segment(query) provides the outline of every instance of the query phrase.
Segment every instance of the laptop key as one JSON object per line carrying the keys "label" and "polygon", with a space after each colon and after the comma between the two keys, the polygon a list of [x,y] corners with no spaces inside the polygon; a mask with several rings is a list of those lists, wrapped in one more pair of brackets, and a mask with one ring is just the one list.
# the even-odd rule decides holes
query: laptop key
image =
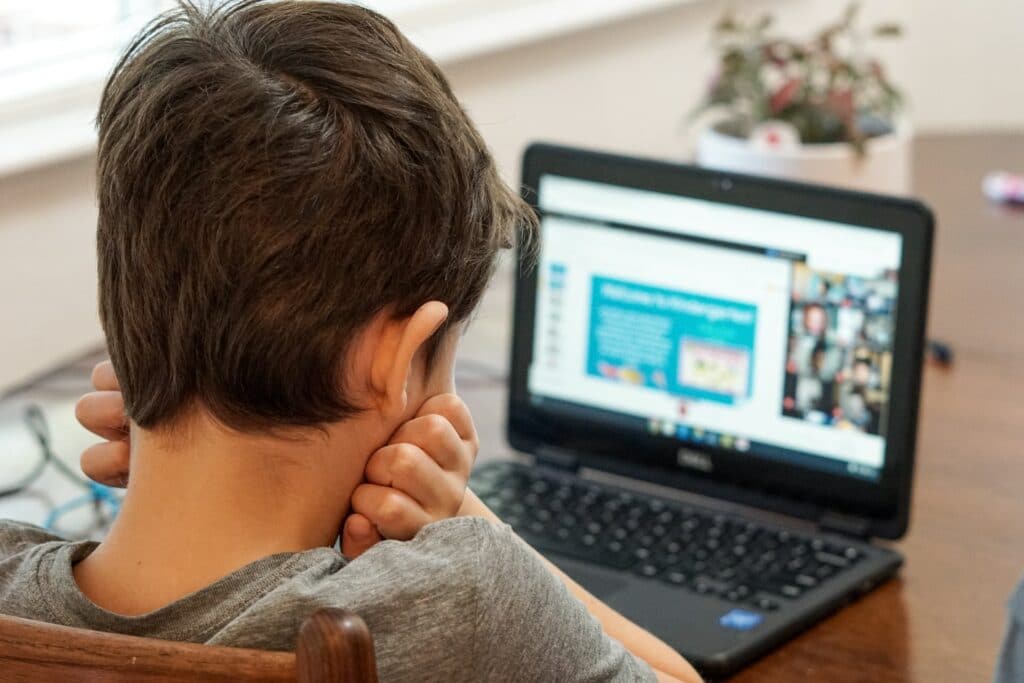
{"label": "laptop key", "polygon": [[808,560],[804,557],[798,557],[791,560],[786,563],[786,569],[792,572],[796,572],[804,568],[808,564]]}
{"label": "laptop key", "polygon": [[780,587],[780,593],[786,597],[795,599],[800,596],[803,592],[801,588],[797,586],[788,584]]}
{"label": "laptop key", "polygon": [[812,576],[804,574],[800,574],[795,577],[794,581],[796,584],[805,588],[812,588],[818,585],[818,580]]}
{"label": "laptop key", "polygon": [[677,570],[669,570],[662,575],[662,579],[667,582],[676,585],[682,585],[686,584],[690,577],[684,572]]}
{"label": "laptop key", "polygon": [[846,547],[842,552],[842,556],[846,559],[851,562],[855,562],[860,560],[863,556],[861,552],[857,549],[853,547]]}
{"label": "laptop key", "polygon": [[676,566],[680,563],[681,557],[677,554],[667,553],[669,554],[655,553],[653,556],[652,561],[656,564],[662,567]]}
{"label": "laptop key", "polygon": [[726,567],[726,568],[719,570],[715,575],[716,578],[722,581],[729,581],[735,578],[737,574],[736,570],[730,567]]}
{"label": "laptop key", "polygon": [[755,598],[752,602],[753,605],[764,611],[770,612],[778,610],[780,606],[778,602],[771,598],[760,596]]}
{"label": "laptop key", "polygon": [[814,575],[819,579],[825,579],[831,576],[835,573],[835,569],[833,566],[826,564],[821,564],[815,568]]}
{"label": "laptop key", "polygon": [[819,552],[815,554],[815,558],[818,562],[832,566],[836,568],[845,568],[849,566],[849,561],[843,557],[824,552]]}
{"label": "laptop key", "polygon": [[691,587],[694,592],[704,595],[719,595],[728,589],[728,585],[705,576],[699,576],[692,581]]}
{"label": "laptop key", "polygon": [[756,577],[752,579],[752,583],[762,592],[790,599],[794,599],[802,595],[803,591],[800,587],[789,582],[788,577],[782,576],[770,576],[758,578]]}
{"label": "laptop key", "polygon": [[749,587],[742,584],[727,590],[722,593],[722,597],[732,602],[741,602],[750,596],[751,592]]}
{"label": "laptop key", "polygon": [[650,578],[657,576],[660,572],[660,568],[654,564],[650,563],[640,563],[633,568],[635,572],[645,577]]}
{"label": "laptop key", "polygon": [[666,552],[671,553],[678,553],[682,551],[684,547],[682,543],[676,540],[671,540],[664,543],[662,547]]}

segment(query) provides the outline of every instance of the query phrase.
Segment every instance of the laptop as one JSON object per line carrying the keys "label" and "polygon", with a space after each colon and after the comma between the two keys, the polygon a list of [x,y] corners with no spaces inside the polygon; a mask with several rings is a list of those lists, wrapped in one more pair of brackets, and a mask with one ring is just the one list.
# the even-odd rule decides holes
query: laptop
{"label": "laptop", "polygon": [[519,251],[507,424],[507,439],[526,459],[480,465],[470,483],[479,496],[527,541],[596,596],[673,646],[708,677],[727,676],[896,574],[903,561],[899,553],[875,541],[901,538],[908,526],[933,229],[930,210],[914,201],[738,175],[675,164],[542,144],[529,147],[523,162],[523,191],[540,216],[541,229],[533,246]]}

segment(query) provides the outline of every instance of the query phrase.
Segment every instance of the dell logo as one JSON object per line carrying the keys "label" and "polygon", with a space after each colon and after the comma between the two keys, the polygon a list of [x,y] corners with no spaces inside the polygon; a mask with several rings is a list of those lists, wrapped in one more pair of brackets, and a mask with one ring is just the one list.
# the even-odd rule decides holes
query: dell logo
{"label": "dell logo", "polygon": [[677,452],[677,462],[680,466],[704,472],[711,472],[713,468],[713,464],[711,459],[708,455],[686,448],[679,448]]}

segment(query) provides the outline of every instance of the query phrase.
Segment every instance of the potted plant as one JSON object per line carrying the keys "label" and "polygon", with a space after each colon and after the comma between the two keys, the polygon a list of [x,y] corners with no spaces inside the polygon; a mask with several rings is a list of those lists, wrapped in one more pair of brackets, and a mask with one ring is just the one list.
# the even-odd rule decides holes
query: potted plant
{"label": "potted plant", "polygon": [[753,21],[742,21],[729,12],[714,27],[714,41],[718,54],[718,67],[705,99],[694,114],[711,123],[704,127],[698,139],[697,162],[704,166],[751,174],[780,176],[809,182],[836,185],[892,194],[909,192],[910,130],[900,119],[903,98],[889,80],[881,63],[863,52],[868,39],[900,36],[900,26],[885,23],[867,31],[857,26],[858,3],[851,3],[841,18],[806,41],[775,36],[770,14]]}

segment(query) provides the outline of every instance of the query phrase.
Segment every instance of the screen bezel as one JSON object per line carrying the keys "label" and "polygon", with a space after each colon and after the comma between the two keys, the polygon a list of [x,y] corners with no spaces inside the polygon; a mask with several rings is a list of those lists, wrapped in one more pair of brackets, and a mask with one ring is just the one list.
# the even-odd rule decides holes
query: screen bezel
{"label": "screen bezel", "polygon": [[537,191],[542,175],[554,175],[896,232],[903,238],[884,467],[878,481],[869,481],[703,445],[687,444],[687,448],[705,455],[711,471],[690,473],[675,465],[680,443],[671,437],[624,433],[593,421],[553,414],[530,404],[527,382],[533,347],[537,278],[532,249],[519,249],[515,295],[507,435],[513,448],[534,453],[546,448],[574,455],[582,465],[749,503],[817,520],[826,512],[866,519],[868,535],[897,539],[905,533],[909,519],[910,489],[914,466],[917,421],[934,222],[929,208],[915,201],[714,171],[696,167],[545,144],[533,144],[523,156],[523,195],[537,211]]}

